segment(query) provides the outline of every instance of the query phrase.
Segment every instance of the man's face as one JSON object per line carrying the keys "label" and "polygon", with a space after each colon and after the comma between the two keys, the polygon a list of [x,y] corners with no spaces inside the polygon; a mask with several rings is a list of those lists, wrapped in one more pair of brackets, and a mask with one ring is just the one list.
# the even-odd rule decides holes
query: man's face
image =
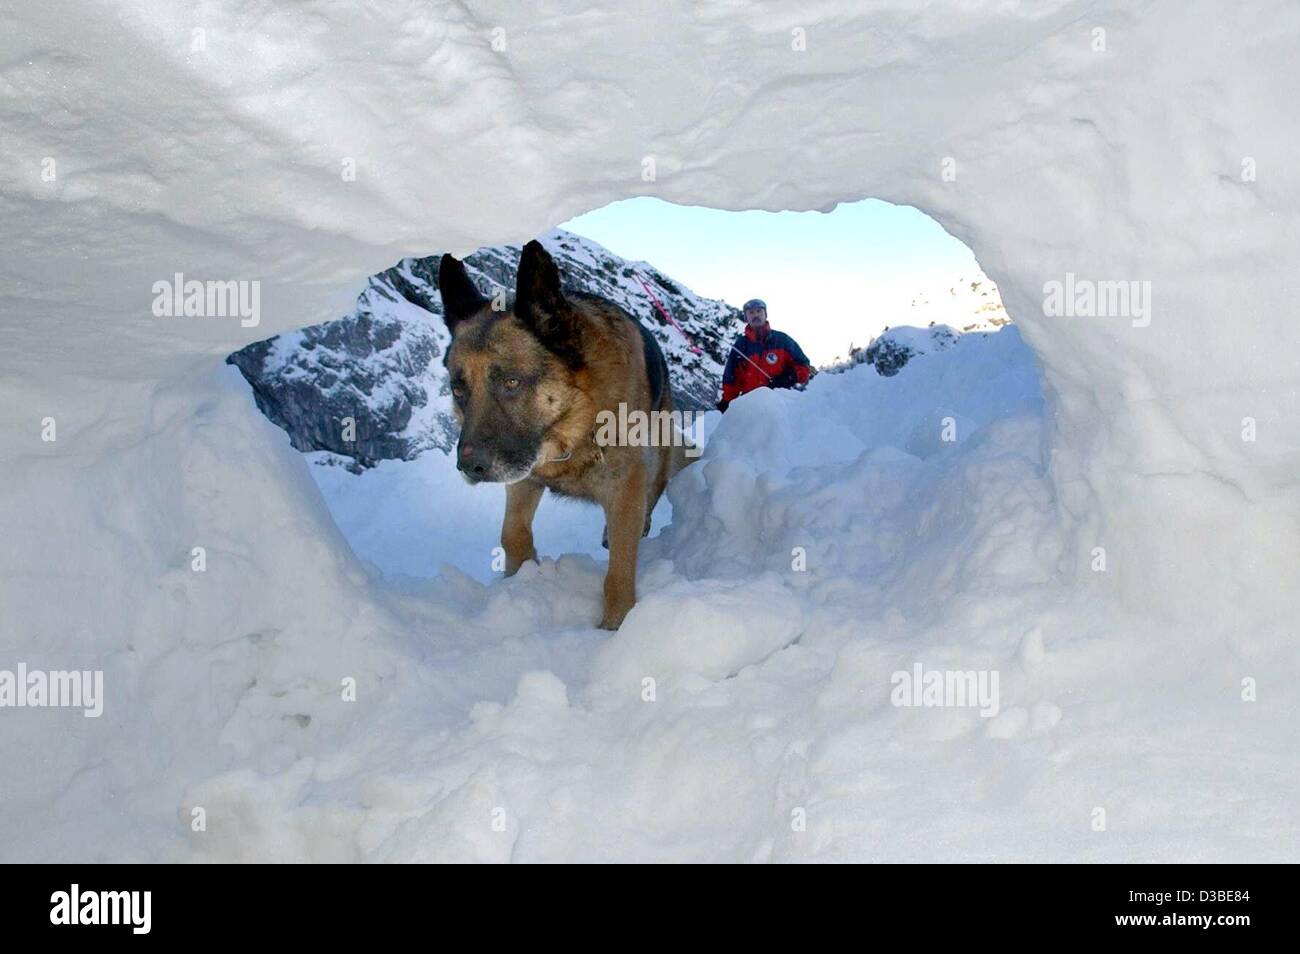
{"label": "man's face", "polygon": [[751,327],[757,328],[764,324],[767,319],[766,308],[755,306],[746,308],[744,313],[747,324]]}

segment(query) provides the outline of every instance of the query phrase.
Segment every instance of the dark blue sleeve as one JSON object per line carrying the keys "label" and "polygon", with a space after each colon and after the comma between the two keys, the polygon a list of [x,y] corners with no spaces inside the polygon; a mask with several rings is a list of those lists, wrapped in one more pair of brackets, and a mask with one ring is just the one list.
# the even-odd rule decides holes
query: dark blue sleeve
{"label": "dark blue sleeve", "polygon": [[734,344],[729,353],[724,368],[722,379],[722,384],[731,384],[735,383],[735,376],[738,354]]}

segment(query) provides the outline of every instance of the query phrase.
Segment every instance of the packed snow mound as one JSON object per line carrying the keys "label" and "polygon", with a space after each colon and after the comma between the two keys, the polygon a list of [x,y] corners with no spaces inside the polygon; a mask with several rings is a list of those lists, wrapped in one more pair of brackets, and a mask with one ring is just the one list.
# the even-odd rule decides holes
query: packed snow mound
{"label": "packed snow mound", "polygon": [[[839,380],[843,375],[817,376],[820,398],[834,411],[821,417],[808,416],[792,422],[785,414],[774,415],[774,426],[763,423],[770,410],[800,399],[794,392],[763,390],[752,392],[733,404],[739,413],[723,417],[728,426],[720,429],[711,437],[735,452],[727,456],[731,463],[753,457],[758,447],[794,466],[849,459],[869,448],[886,447],[905,450],[918,430],[932,435],[942,448],[967,440],[976,428],[996,419],[1038,409],[1042,401],[1041,378],[1037,363],[1014,325],[996,333],[946,336],[935,329],[895,329],[897,340],[917,342],[915,373],[881,376],[864,367],[850,386]],[[733,421],[750,423],[734,450],[728,435],[735,433]],[[968,425],[948,427],[945,418],[964,418]]]}
{"label": "packed snow mound", "polygon": [[593,658],[593,688],[621,694],[641,687],[653,672],[677,681],[693,675],[700,677],[696,684],[703,685],[734,675],[796,641],[804,631],[800,604],[782,598],[782,580],[776,576],[704,586],[682,579],[654,591],[635,607],[616,635]]}
{"label": "packed snow mound", "polygon": [[[430,449],[446,451],[455,445],[457,431],[443,358],[449,343],[438,286],[439,256],[406,259],[370,278],[351,315],[248,345],[228,357],[250,383],[259,409],[288,433],[295,448],[308,452],[325,451],[334,456],[315,458],[319,463],[336,463],[341,456],[354,471],[386,459],[409,460]],[[626,261],[590,240],[557,228],[540,239],[554,255],[566,290],[615,302],[653,331],[668,361],[675,407],[684,411],[714,407],[726,350],[740,317],[738,310],[721,301],[702,298],[646,263]],[[501,291],[512,298],[521,245],[479,249],[464,260],[469,274],[487,296]],[[659,305],[682,327],[672,327]]]}

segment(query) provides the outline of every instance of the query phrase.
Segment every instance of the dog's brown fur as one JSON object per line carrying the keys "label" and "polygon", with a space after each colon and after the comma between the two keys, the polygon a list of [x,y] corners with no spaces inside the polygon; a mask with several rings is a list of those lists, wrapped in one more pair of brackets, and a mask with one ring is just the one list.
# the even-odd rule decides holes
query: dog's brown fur
{"label": "dog's brown fur", "polygon": [[[597,415],[602,410],[672,411],[666,368],[654,339],[646,340],[635,318],[604,299],[563,294],[557,266],[538,242],[529,242],[521,256],[514,309],[494,312],[454,257],[442,256],[439,281],[446,321],[454,338],[446,356],[461,434],[456,456],[461,470],[472,483],[487,480],[507,483],[507,502],[501,537],[509,576],[526,560],[536,560],[531,523],[544,490],[597,502],[605,511],[610,560],[604,586],[602,628],[617,629],[634,603],[638,541],[649,530],[650,514],[671,476],[689,461],[682,446],[638,447],[596,445]],[[651,374],[661,376],[657,402]]]}

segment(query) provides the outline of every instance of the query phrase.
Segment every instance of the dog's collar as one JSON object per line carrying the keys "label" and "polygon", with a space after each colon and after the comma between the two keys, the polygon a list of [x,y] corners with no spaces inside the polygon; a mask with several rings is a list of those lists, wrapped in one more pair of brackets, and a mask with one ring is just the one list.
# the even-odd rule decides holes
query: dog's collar
{"label": "dog's collar", "polygon": [[[589,446],[594,449],[598,460],[602,460],[604,456],[603,449],[596,441],[596,430],[594,429],[588,434],[588,440],[582,446]],[[538,466],[543,466],[556,463],[566,462],[572,459],[575,454],[576,448],[568,450],[563,456],[552,458],[547,458],[539,462]]]}

